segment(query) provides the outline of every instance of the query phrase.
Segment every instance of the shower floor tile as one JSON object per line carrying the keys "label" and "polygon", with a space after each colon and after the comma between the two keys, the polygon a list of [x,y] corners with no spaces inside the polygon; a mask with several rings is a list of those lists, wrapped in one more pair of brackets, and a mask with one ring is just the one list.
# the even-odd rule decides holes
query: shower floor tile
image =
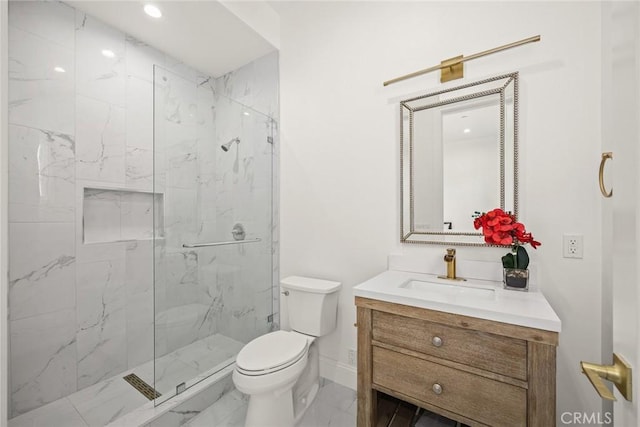
{"label": "shower floor tile", "polygon": [[188,346],[174,352],[175,356],[182,362],[196,369],[200,372],[206,372],[224,360],[235,357],[245,344],[220,334],[216,334],[206,339],[200,340]]}
{"label": "shower floor tile", "polygon": [[102,426],[116,419],[120,416],[148,402],[145,397],[122,378],[125,375],[119,375],[86,388],[67,397],[89,426]]}
{"label": "shower floor tile", "polygon": [[154,387],[161,393],[174,394],[176,385],[184,381],[190,384],[199,379],[206,377],[212,368],[221,368],[234,362],[235,356],[244,344],[219,334],[215,334],[170,353],[158,359],[155,376],[153,360],[115,376],[83,389],[66,397],[9,420],[9,427],[102,427],[150,401],[122,378],[127,374],[134,373],[150,385],[154,386],[154,376],[157,380]]}
{"label": "shower floor tile", "polygon": [[87,425],[68,398],[63,398],[26,413],[9,421],[9,427],[41,427],[45,426],[86,427]]}

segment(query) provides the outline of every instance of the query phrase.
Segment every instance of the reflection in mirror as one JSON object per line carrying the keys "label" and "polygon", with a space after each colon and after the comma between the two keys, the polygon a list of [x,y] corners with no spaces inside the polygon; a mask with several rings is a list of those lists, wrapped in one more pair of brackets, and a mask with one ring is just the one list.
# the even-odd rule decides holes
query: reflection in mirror
{"label": "reflection in mirror", "polygon": [[401,102],[401,242],[422,243],[484,245],[481,234],[473,229],[473,214],[477,211],[487,211],[498,206],[517,215],[517,72],[410,99]]}

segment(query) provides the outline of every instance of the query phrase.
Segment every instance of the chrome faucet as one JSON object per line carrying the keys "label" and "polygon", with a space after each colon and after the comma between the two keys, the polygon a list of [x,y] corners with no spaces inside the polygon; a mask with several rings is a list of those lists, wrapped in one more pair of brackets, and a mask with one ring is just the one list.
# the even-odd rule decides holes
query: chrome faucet
{"label": "chrome faucet", "polygon": [[444,258],[445,264],[446,262],[447,272],[446,276],[437,276],[440,278],[452,280],[464,280],[466,279],[456,277],[456,250],[453,248],[448,248]]}

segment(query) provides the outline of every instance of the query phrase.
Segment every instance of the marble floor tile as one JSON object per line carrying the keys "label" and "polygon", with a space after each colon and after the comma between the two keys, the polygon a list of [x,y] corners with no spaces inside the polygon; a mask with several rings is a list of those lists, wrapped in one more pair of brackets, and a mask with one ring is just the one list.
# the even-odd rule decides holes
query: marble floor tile
{"label": "marble floor tile", "polygon": [[184,427],[198,427],[223,426],[236,426],[240,427],[244,425],[244,420],[246,415],[247,401],[246,397],[236,390],[225,395],[209,408],[185,424]]}
{"label": "marble floor tile", "polygon": [[[121,378],[127,372],[62,399],[10,420],[9,427],[80,427],[103,426],[132,410],[148,402],[143,396]],[[356,391],[322,378],[317,396],[296,427],[356,427]],[[248,404],[248,397],[233,389],[227,392],[212,405],[192,418],[186,417],[173,427],[243,427]],[[454,427],[457,423],[446,418],[426,411],[414,427]],[[211,341],[224,341],[219,337],[211,337]],[[168,423],[155,423],[157,427]],[[142,366],[143,370],[148,370],[149,366]]]}
{"label": "marble floor tile", "polygon": [[[357,410],[356,391],[326,379],[321,379],[318,394],[296,427],[355,427]],[[189,427],[208,427],[212,426],[237,427],[243,427],[249,398],[234,390],[226,395],[211,406],[182,426]],[[426,411],[414,426],[418,427],[454,427],[457,423],[444,417]]]}
{"label": "marble floor tile", "polygon": [[48,404],[40,407],[34,410],[9,420],[8,427],[42,427],[44,426],[85,427],[89,426],[83,419],[72,404],[67,398],[63,398]]}
{"label": "marble floor tile", "polygon": [[[317,396],[296,427],[356,427],[356,411],[351,408],[355,402],[355,391],[328,380],[322,379]],[[212,426],[237,427],[243,427],[248,403],[248,397],[235,390],[226,395],[211,406],[185,424],[186,427],[208,427]]]}
{"label": "marble floor tile", "polygon": [[244,427],[244,421],[246,417],[247,406],[243,405],[226,418],[220,422],[219,427]]}
{"label": "marble floor tile", "polygon": [[146,398],[122,378],[128,371],[75,393],[68,397],[69,400],[80,414],[89,426],[103,426],[134,409],[148,402]]}
{"label": "marble floor tile", "polygon": [[[227,366],[232,363],[242,344],[227,337],[216,334],[182,348],[164,356],[155,363],[150,361],[133,368],[62,398],[35,410],[30,411],[10,420],[9,427],[101,427],[146,404],[150,401],[122,378],[126,375],[133,372],[149,384],[155,387],[159,391],[167,396],[174,394],[176,385],[184,381],[190,384],[195,377],[204,378],[204,367],[212,368]],[[221,398],[227,403],[214,414],[218,420],[229,418],[230,422],[237,418],[243,423],[244,412],[234,415],[236,410],[246,405],[246,399],[235,390]]]}
{"label": "marble floor tile", "polygon": [[[325,427],[329,426],[334,427],[355,427],[356,423],[356,415],[343,410],[338,409],[342,399],[320,399],[316,398],[297,425],[297,427]],[[338,387],[331,387],[336,390],[342,388],[348,390],[347,388],[331,382],[327,383]],[[323,390],[321,388],[319,393]]]}
{"label": "marble floor tile", "polygon": [[196,369],[180,361],[175,355],[175,353],[170,353],[157,360],[156,363],[150,361],[133,370],[139,377],[157,390],[163,397],[161,400],[175,394],[176,386],[181,383],[191,379],[198,374]]}
{"label": "marble floor tile", "polygon": [[316,397],[316,401],[327,403],[332,408],[334,408],[340,411],[347,411],[356,404],[357,396],[356,391],[331,381],[325,379],[323,384],[321,386]]}

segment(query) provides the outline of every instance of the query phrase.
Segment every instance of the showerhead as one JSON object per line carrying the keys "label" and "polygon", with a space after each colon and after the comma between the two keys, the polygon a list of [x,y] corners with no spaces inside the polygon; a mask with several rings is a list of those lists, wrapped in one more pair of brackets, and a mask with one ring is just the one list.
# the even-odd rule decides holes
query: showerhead
{"label": "showerhead", "polygon": [[228,142],[222,145],[221,144],[221,149],[226,152],[228,151],[233,143],[239,143],[240,141],[239,137],[235,137],[237,138],[234,138]]}

